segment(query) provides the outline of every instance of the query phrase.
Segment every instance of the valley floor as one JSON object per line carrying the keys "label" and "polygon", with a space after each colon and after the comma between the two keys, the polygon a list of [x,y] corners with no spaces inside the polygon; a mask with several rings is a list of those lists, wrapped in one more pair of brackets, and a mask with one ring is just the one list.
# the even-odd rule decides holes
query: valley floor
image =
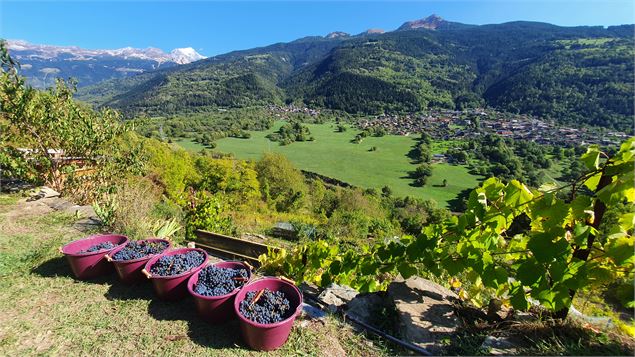
{"label": "valley floor", "polygon": [[[359,187],[380,189],[384,186],[389,186],[395,195],[432,199],[438,202],[440,206],[446,206],[448,201],[454,199],[460,191],[477,187],[479,177],[469,173],[465,166],[442,163],[433,164],[433,173],[425,187],[412,186],[413,180],[408,173],[416,168],[407,154],[416,143],[415,137],[392,135],[365,138],[359,145],[351,142],[359,131],[350,127],[346,132],[336,133],[335,124],[307,124],[315,141],[297,142],[283,146],[265,137],[279,128],[284,122],[277,122],[272,129],[265,131],[251,131],[250,139],[226,138],[218,140],[216,151],[232,153],[239,159],[258,159],[264,152],[277,152],[285,155],[300,169],[314,172],[346,182]],[[177,143],[185,148],[195,152],[204,147],[192,141],[184,140]],[[447,186],[442,187],[443,179],[447,179]],[[371,147],[376,147],[376,151],[371,151]]]}

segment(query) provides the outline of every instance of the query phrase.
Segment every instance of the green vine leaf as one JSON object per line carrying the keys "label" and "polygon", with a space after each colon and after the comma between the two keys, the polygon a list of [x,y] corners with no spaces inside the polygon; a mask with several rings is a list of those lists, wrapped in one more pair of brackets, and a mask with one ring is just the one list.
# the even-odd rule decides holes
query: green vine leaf
{"label": "green vine leaf", "polygon": [[417,274],[418,272],[417,268],[409,264],[404,262],[399,265],[397,269],[404,279],[407,279]]}
{"label": "green vine leaf", "polygon": [[601,153],[597,145],[593,145],[588,148],[586,153],[581,156],[581,160],[589,170],[596,170],[599,168],[600,160],[600,155]]}

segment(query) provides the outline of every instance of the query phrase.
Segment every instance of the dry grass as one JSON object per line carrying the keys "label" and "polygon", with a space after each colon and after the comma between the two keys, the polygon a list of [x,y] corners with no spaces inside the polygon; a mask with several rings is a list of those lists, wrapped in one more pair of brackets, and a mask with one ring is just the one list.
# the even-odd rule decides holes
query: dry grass
{"label": "dry grass", "polygon": [[611,331],[586,324],[570,318],[564,321],[549,319],[541,315],[540,311],[533,311],[531,315],[524,315],[524,319],[508,320],[496,323],[487,322],[484,312],[476,313],[470,309],[459,309],[459,314],[466,323],[466,327],[452,339],[447,341],[447,355],[488,355],[489,351],[485,350],[481,346],[487,335],[512,341],[516,347],[512,354],[517,355],[587,355],[596,356],[605,355],[610,356],[617,355],[632,356],[635,350],[635,343],[632,338],[616,331]]}
{"label": "dry grass", "polygon": [[137,179],[133,180],[129,180],[118,187],[114,199],[116,206],[114,217],[114,221],[111,228],[114,231],[127,235],[132,238],[140,239],[152,236],[152,231],[156,221],[152,219],[152,212],[161,199],[161,190],[153,184],[150,180],[144,179]]}

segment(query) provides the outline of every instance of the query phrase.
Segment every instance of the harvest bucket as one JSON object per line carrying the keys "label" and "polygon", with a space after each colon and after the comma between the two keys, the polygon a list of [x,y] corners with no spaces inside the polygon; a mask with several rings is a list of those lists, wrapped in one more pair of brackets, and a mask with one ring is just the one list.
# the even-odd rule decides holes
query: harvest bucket
{"label": "harvest bucket", "polygon": [[146,279],[142,271],[148,261],[152,258],[163,253],[171,248],[171,243],[165,239],[152,238],[152,239],[141,240],[145,242],[165,242],[168,244],[166,249],[160,253],[136,259],[124,261],[120,260],[116,260],[112,258],[117,252],[125,248],[125,245],[116,248],[110,253],[106,255],[106,259],[114,264],[115,269],[121,281],[127,284],[137,283]]}
{"label": "harvest bucket", "polygon": [[[164,253],[160,255],[156,255],[147,262],[142,272],[147,278],[152,280],[153,286],[156,293],[162,300],[179,300],[188,295],[187,282],[190,276],[203,268],[206,264],[208,256],[207,252],[198,248],[181,248],[170,251],[164,251]],[[166,256],[186,253],[195,250],[204,254],[204,261],[197,267],[184,273],[170,276],[161,276],[150,273],[152,267],[161,257]]]}
{"label": "harvest bucket", "polygon": [[[60,248],[60,252],[65,255],[74,274],[79,279],[91,279],[111,272],[113,268],[111,264],[106,260],[105,255],[127,243],[128,239],[126,236],[113,234],[105,234],[101,235],[94,235],[71,242]],[[117,246],[109,250],[103,250],[87,253],[78,253],[81,251],[89,248],[94,245],[105,242],[111,242]]]}
{"label": "harvest bucket", "polygon": [[[245,286],[235,295],[234,308],[235,313],[238,317],[242,335],[244,340],[251,349],[269,351],[277,348],[283,345],[287,340],[296,316],[300,314],[302,310],[302,295],[295,285],[287,279],[272,277],[264,277]],[[240,304],[245,298],[246,294],[250,291],[258,291],[266,288],[273,291],[282,291],[286,296],[290,303],[291,316],[284,320],[273,324],[261,324],[250,320],[244,317],[240,312]]]}
{"label": "harvest bucket", "polygon": [[[198,277],[202,269],[192,275],[189,279],[187,286],[189,292],[194,298],[199,315],[205,320],[212,323],[220,323],[225,322],[235,317],[234,306],[234,298],[241,288],[238,288],[227,294],[219,296],[206,296],[198,294],[194,291],[194,287],[198,281]],[[245,269],[248,271],[248,280],[251,279],[251,267],[243,262],[233,261],[225,261],[212,264],[218,268]]]}

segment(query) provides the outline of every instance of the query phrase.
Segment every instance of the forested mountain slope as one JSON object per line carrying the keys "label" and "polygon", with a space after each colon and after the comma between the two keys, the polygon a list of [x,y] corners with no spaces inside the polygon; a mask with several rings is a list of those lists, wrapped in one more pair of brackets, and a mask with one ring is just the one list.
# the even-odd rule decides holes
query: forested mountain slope
{"label": "forested mountain slope", "polygon": [[456,108],[491,106],[507,111],[533,114],[569,123],[598,125],[632,131],[634,65],[635,48],[632,25],[612,27],[561,27],[544,23],[522,22],[477,26],[462,26],[434,18],[434,24],[428,21],[428,28],[416,21],[404,24],[399,30],[382,34],[361,34],[357,36],[310,37],[260,48],[234,52],[185,65],[100,84],[82,89],[79,98],[101,105],[108,105],[121,109],[129,115],[144,113],[151,115],[207,111],[212,108],[255,105],[296,101],[310,106],[334,108],[354,113],[370,113],[416,111],[432,108]]}

